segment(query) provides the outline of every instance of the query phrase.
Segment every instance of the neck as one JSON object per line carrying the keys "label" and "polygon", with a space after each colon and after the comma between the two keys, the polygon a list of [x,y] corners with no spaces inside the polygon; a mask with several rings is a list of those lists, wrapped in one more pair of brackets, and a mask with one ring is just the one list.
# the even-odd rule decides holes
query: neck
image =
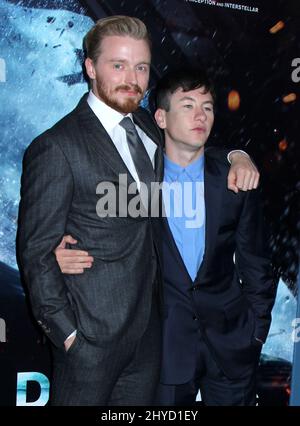
{"label": "neck", "polygon": [[184,150],[174,149],[166,144],[166,149],[165,151],[167,156],[172,162],[181,166],[182,167],[186,167],[190,164],[194,162],[203,155],[204,151],[204,147],[203,147],[196,151],[188,151]]}

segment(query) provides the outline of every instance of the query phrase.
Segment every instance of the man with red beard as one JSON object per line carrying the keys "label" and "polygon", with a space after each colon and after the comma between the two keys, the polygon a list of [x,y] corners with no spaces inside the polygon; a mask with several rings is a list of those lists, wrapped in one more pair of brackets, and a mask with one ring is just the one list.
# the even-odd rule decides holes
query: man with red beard
{"label": "man with red beard", "polygon": [[[151,58],[149,37],[145,26],[139,19],[122,16],[112,16],[98,21],[85,37],[86,59],[85,64],[91,87],[89,94],[84,95],[75,109],[34,141],[25,152],[19,217],[18,244],[20,264],[29,293],[34,315],[37,321],[51,341],[53,349],[53,373],[51,401],[53,405],[148,405],[152,403],[159,376],[161,341],[159,306],[161,284],[160,261],[157,254],[160,237],[156,223],[157,219],[147,214],[150,203],[148,195],[151,182],[162,182],[163,156],[161,135],[149,113],[138,106],[148,86]],[[62,275],[53,253],[65,234],[75,236],[79,250],[90,253],[94,265],[84,274]],[[229,177],[229,184],[232,189],[250,189],[257,185],[258,174],[248,157],[236,153]]]}

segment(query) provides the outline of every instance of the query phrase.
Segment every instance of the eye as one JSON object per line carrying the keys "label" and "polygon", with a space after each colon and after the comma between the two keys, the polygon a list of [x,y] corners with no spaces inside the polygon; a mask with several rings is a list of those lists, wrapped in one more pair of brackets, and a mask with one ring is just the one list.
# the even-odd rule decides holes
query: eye
{"label": "eye", "polygon": [[139,65],[136,67],[137,71],[143,72],[147,72],[148,70],[148,66],[146,65]]}
{"label": "eye", "polygon": [[193,105],[191,104],[187,104],[183,105],[183,108],[190,109],[194,108],[193,107]]}
{"label": "eye", "polygon": [[123,68],[123,64],[119,63],[114,63],[113,66],[114,69],[118,70],[122,70]]}
{"label": "eye", "polygon": [[213,112],[213,106],[207,105],[205,107],[204,105],[204,110],[209,112]]}

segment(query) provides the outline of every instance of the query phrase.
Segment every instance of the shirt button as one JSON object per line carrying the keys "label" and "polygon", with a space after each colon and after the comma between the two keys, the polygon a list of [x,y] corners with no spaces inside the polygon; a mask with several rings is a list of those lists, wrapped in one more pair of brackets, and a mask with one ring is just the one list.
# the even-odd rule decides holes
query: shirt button
{"label": "shirt button", "polygon": [[196,315],[194,315],[193,318],[194,321],[198,321],[198,319]]}

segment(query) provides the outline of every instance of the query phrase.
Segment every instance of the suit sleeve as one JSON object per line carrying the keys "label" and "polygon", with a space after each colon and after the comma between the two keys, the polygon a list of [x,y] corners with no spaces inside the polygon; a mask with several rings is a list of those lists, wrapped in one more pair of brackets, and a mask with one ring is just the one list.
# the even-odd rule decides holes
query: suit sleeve
{"label": "suit sleeve", "polygon": [[61,346],[66,338],[76,329],[76,323],[74,315],[68,300],[67,289],[61,272],[55,258],[54,251],[64,235],[66,222],[72,199],[73,189],[73,179],[70,167],[62,151],[54,139],[42,136],[31,144],[25,153],[23,164],[23,172],[21,182],[21,198],[19,210],[19,220],[17,244],[18,250],[18,257],[24,279],[27,286],[34,315],[38,323],[56,346]]}
{"label": "suit sleeve", "polygon": [[226,166],[230,166],[230,165],[227,159],[227,155],[233,150],[222,147],[217,146],[209,146],[204,148],[206,153],[208,152],[210,156],[221,163]]}
{"label": "suit sleeve", "polygon": [[[249,155],[249,154],[245,149],[237,148],[228,148],[217,146],[208,146],[205,150],[206,152],[209,151],[209,155],[213,158],[214,158],[226,166],[230,166],[230,162],[228,160],[228,154],[229,154],[234,151],[242,151]],[[250,158],[253,164],[255,164],[253,159],[250,155]]]}
{"label": "suit sleeve", "polygon": [[258,190],[252,190],[245,193],[245,200],[239,222],[236,238],[236,264],[239,276],[242,281],[244,294],[245,294],[253,310],[256,321],[254,336],[265,342],[268,333],[271,321],[271,313],[274,303],[276,295],[276,285],[270,258],[267,247],[267,238],[262,209],[262,204],[260,198],[260,194]]}

